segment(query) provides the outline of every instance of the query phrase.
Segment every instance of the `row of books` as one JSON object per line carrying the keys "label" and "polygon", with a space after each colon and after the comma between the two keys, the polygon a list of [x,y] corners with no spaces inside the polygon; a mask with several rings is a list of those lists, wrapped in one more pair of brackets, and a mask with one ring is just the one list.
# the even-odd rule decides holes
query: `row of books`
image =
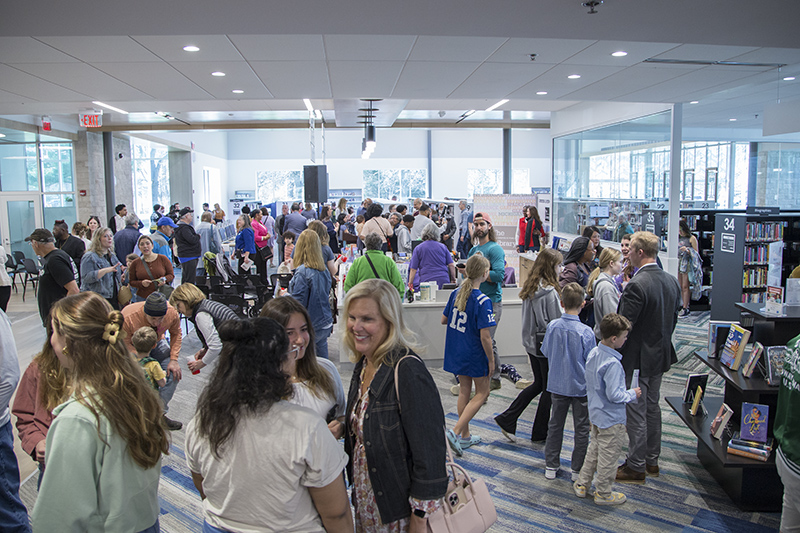
{"label": "row of books", "polygon": [[766,297],[765,292],[750,292],[748,293],[742,293],[741,303],[765,303]]}
{"label": "row of books", "polygon": [[744,269],[743,272],[743,288],[756,287],[761,287],[766,286],[768,279],[768,268],[765,266],[759,266],[759,267]]}
{"label": "row of books", "polygon": [[783,240],[784,222],[780,221],[774,222],[748,222],[746,225],[746,241],[774,241]]}
{"label": "row of books", "polygon": [[784,358],[786,351],[786,345],[764,347],[760,342],[756,342],[746,358],[745,351],[751,332],[737,324],[731,324],[727,337],[719,355],[720,363],[735,371],[741,370],[743,376],[748,378],[752,376],[756,367],[760,366],[761,371],[768,384],[772,386],[779,386]]}
{"label": "row of books", "polygon": [[[727,453],[760,461],[768,461],[773,447],[773,439],[767,437],[767,431],[769,416],[769,406],[761,404],[743,402],[742,407],[740,430],[733,433],[727,444]],[[710,434],[716,439],[721,439],[734,411],[724,402],[710,425]]]}
{"label": "row of books", "polygon": [[767,245],[763,244],[757,244],[759,245],[745,246],[744,249],[744,258],[745,264],[760,263],[768,263],[768,255],[769,249]]}

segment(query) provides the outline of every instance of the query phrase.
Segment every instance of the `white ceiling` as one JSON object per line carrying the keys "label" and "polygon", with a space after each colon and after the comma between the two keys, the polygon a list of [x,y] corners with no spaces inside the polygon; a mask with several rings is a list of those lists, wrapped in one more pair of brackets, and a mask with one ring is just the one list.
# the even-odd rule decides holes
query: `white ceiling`
{"label": "white ceiling", "polygon": [[[800,3],[778,0],[769,4],[732,0],[725,4],[680,0],[660,4],[637,0],[608,0],[591,16],[579,1],[486,3],[470,0],[411,1],[386,4],[354,0],[252,3],[193,0],[86,1],[77,4],[46,0],[35,3],[7,5],[0,21],[0,114],[9,118],[49,115],[57,122],[77,125],[77,113],[101,101],[131,112],[128,116],[105,110],[103,125],[121,127],[148,124],[163,128],[175,123],[154,115],[159,110],[197,127],[307,121],[303,98],[309,98],[330,124],[353,125],[359,98],[383,98],[398,126],[419,123],[452,126],[467,109],[483,110],[501,99],[510,100],[493,113],[476,113],[461,124],[490,123],[547,124],[551,113],[583,101],[701,103],[685,107],[685,126],[760,128],[765,105],[800,99],[800,39],[795,27],[800,20]],[[784,68],[644,63],[647,58],[787,64]],[[199,46],[199,52],[182,51],[189,44]],[[624,58],[610,56],[619,49],[629,53]],[[210,76],[215,71],[226,72],[224,77]],[[782,81],[793,74],[798,81]]]}

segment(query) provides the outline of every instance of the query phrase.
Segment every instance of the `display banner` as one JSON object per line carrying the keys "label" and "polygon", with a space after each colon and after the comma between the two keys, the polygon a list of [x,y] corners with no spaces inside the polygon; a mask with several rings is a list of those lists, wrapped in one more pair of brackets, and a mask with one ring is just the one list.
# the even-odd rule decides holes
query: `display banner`
{"label": "display banner", "polygon": [[537,195],[475,195],[473,201],[473,213],[486,212],[491,217],[498,243],[505,251],[506,267],[513,267],[515,271],[515,279],[519,280],[519,265],[516,234],[519,224],[519,219],[523,216],[522,211],[524,206],[530,205],[537,206]]}

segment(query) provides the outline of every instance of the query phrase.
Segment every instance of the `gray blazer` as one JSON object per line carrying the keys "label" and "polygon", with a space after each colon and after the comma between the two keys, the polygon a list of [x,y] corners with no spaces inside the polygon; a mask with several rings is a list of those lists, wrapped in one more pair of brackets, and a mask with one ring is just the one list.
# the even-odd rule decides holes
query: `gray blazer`
{"label": "gray blazer", "polygon": [[681,304],[680,288],[677,279],[654,264],[639,269],[625,288],[619,302],[618,313],[626,317],[632,323],[632,329],[625,344],[621,349],[623,366],[629,380],[634,369],[640,369],[640,377],[650,377],[659,375],[667,371],[673,363],[678,361],[672,341],[672,335],[677,323],[677,319]]}

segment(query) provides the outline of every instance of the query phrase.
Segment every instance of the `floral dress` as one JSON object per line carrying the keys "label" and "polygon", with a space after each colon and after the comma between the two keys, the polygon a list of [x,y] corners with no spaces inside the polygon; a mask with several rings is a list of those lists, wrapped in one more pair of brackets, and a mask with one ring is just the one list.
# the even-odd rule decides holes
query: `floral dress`
{"label": "floral dress", "polygon": [[[369,401],[369,387],[361,395],[351,415],[351,424],[355,437],[353,453],[353,475],[352,498],[355,509],[355,533],[404,533],[409,531],[410,525],[410,517],[397,520],[388,524],[382,524],[370,479],[364,442],[363,431],[364,420]],[[413,508],[421,509],[431,513],[438,509],[441,505],[439,500],[418,500],[410,497],[409,501]],[[362,368],[360,383],[363,383],[364,373]]]}

